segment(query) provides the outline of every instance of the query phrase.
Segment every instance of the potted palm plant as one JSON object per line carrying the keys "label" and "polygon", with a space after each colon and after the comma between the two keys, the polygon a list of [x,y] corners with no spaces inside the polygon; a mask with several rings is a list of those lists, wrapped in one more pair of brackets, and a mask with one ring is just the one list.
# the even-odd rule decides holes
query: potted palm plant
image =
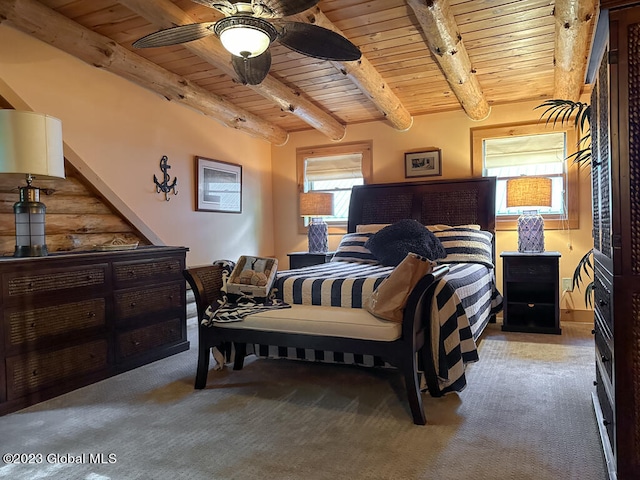
{"label": "potted palm plant", "polygon": [[[541,115],[541,119],[546,119],[547,123],[566,125],[573,122],[574,128],[579,129],[582,135],[579,139],[577,151],[567,158],[583,166],[590,166],[592,157],[590,135],[591,106],[583,102],[575,102],[570,100],[550,99],[535,108],[546,108]],[[594,250],[589,250],[579,261],[574,271],[572,281],[572,287],[579,289],[584,280],[582,275],[584,274],[588,277],[593,271],[592,255]],[[594,283],[591,281],[586,284],[584,293],[586,305],[592,307],[593,289]]]}

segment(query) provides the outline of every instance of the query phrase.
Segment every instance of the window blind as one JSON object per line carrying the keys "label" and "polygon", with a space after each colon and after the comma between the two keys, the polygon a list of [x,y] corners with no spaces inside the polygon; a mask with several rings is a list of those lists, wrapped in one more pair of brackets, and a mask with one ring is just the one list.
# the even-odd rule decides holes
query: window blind
{"label": "window blind", "polygon": [[512,137],[496,138],[484,140],[484,156],[486,169],[514,166],[519,166],[539,164],[562,163],[566,157],[565,148],[565,132],[556,132],[554,133]]}
{"label": "window blind", "polygon": [[362,154],[351,154],[347,155],[320,157],[316,157],[305,159],[305,178],[307,182],[311,182],[325,180],[336,180],[350,178],[362,178]]}

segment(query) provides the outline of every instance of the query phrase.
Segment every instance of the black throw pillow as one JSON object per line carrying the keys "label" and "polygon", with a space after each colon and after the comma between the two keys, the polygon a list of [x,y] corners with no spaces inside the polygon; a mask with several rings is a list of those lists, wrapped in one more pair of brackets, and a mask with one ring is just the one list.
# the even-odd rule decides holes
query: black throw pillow
{"label": "black throw pillow", "polygon": [[369,238],[365,245],[384,266],[397,266],[411,252],[432,260],[446,257],[446,252],[440,240],[430,231],[416,220],[405,219],[383,228]]}

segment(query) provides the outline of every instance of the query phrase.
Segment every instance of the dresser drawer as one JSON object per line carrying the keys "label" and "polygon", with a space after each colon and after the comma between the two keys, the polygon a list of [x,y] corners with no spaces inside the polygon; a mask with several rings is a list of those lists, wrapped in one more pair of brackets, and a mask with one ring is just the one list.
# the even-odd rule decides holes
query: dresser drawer
{"label": "dresser drawer", "polygon": [[173,310],[185,307],[184,302],[184,296],[185,284],[181,282],[150,288],[120,291],[115,293],[115,308],[116,320],[120,320],[132,318],[141,315],[146,315],[168,310]]}
{"label": "dresser drawer", "polygon": [[611,338],[606,328],[603,324],[599,314],[596,311],[595,316],[595,327],[594,329],[595,335],[596,355],[603,368],[606,373],[608,381],[611,384],[613,380],[613,352],[611,346]]}
{"label": "dresser drawer", "polygon": [[612,309],[613,307],[611,290],[606,280],[599,276],[594,277],[594,310],[599,313],[604,322],[611,331],[613,329],[612,316]]}
{"label": "dresser drawer", "polygon": [[615,432],[614,423],[615,418],[611,400],[608,395],[605,382],[608,382],[603,377],[600,368],[596,367],[596,393],[603,417],[603,426],[604,426],[608,436],[610,445],[614,448],[615,443],[614,430]]}
{"label": "dresser drawer", "polygon": [[95,298],[82,301],[55,305],[45,307],[22,310],[15,308],[8,309],[4,311],[5,333],[5,344],[8,348],[39,340],[46,337],[73,334],[86,329],[105,325],[106,311],[106,300],[102,298]]}
{"label": "dresser drawer", "polygon": [[182,340],[182,329],[180,319],[177,318],[172,320],[133,330],[118,335],[117,346],[117,360],[123,360],[129,357],[146,352],[155,348],[174,343]]}
{"label": "dresser drawer", "polygon": [[185,268],[182,258],[176,257],[167,257],[169,258],[148,259],[143,261],[117,262],[113,262],[113,271],[115,283],[119,287],[130,283],[143,282],[152,280],[156,283],[160,283],[177,279],[182,279],[182,272]]}
{"label": "dresser drawer", "polygon": [[6,358],[7,396],[9,400],[18,398],[46,387],[60,383],[67,379],[107,368],[108,350],[108,344],[106,338],[87,343],[54,351],[46,352],[38,351],[12,357]]}
{"label": "dresser drawer", "polygon": [[70,267],[62,269],[40,270],[36,273],[22,272],[13,272],[3,275],[4,299],[16,298],[27,295],[39,295],[86,287],[102,287],[106,284],[108,264],[97,264],[89,266]]}

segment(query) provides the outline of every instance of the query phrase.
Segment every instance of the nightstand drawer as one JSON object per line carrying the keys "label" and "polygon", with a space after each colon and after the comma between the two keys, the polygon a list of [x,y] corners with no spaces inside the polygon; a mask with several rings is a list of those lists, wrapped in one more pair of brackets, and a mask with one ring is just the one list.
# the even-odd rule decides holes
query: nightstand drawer
{"label": "nightstand drawer", "polygon": [[554,264],[555,260],[550,261],[546,259],[533,257],[527,258],[512,258],[505,264],[504,273],[506,281],[522,280],[531,281],[547,281],[550,277],[552,280],[556,267]]}
{"label": "nightstand drawer", "polygon": [[555,328],[555,308],[554,304],[542,303],[510,303],[506,304],[505,316],[510,327],[517,327],[532,328],[537,327],[542,329],[547,328]]}
{"label": "nightstand drawer", "polygon": [[289,269],[296,269],[330,262],[335,252],[318,253],[302,252],[294,252],[287,254],[289,257]]}

